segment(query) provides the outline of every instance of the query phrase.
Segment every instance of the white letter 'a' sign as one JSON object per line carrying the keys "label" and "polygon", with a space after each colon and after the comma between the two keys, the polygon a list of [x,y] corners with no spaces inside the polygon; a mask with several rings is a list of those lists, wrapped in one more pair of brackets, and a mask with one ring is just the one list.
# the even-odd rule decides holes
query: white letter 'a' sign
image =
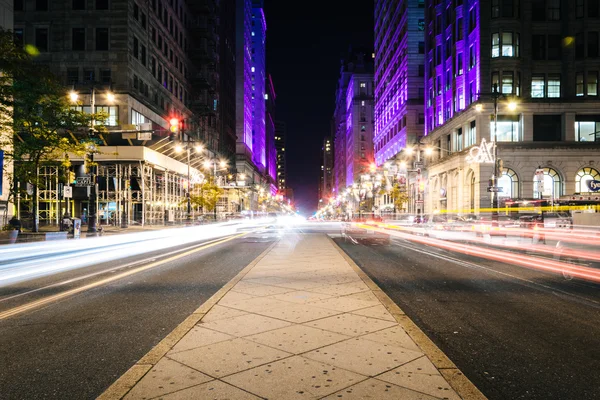
{"label": "white letter 'a' sign", "polygon": [[486,141],[483,137],[479,146],[473,146],[470,150],[469,154],[465,157],[465,161],[470,164],[473,163],[477,163],[481,164],[486,163],[495,163],[495,158],[493,152],[494,142],[492,141],[488,143]]}

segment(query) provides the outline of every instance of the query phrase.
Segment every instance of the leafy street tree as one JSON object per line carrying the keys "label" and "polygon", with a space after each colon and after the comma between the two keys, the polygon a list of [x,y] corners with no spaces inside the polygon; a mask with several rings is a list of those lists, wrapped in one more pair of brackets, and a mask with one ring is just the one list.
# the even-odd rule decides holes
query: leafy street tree
{"label": "leafy street tree", "polygon": [[216,212],[216,206],[220,197],[223,193],[223,189],[215,183],[214,177],[210,176],[204,179],[202,183],[194,185],[190,193],[190,200],[192,205],[200,208],[204,211],[211,211]]}
{"label": "leafy street tree", "polygon": [[106,115],[98,114],[87,114],[77,110],[69,103],[67,90],[45,66],[35,62],[36,49],[30,46],[23,49],[15,45],[13,32],[0,29],[0,146],[4,151],[7,165],[13,164],[14,170],[6,170],[11,183],[10,195],[13,200],[24,184],[32,185],[34,191],[31,208],[34,220],[34,232],[39,230],[37,202],[42,183],[39,176],[40,167],[48,165],[69,165],[67,154],[82,156],[87,153],[99,152],[90,137],[92,133],[105,130],[104,126],[97,123],[106,120]]}
{"label": "leafy street tree", "polygon": [[390,192],[390,195],[393,201],[394,207],[394,214],[398,210],[404,209],[406,204],[409,200],[408,194],[404,185],[401,186],[397,183],[395,183]]}

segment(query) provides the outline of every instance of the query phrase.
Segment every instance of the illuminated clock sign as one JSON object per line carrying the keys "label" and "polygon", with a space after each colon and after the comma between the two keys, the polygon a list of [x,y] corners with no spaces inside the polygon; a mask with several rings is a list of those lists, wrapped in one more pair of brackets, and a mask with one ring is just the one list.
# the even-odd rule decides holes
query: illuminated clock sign
{"label": "illuminated clock sign", "polygon": [[495,158],[493,153],[494,141],[488,142],[483,137],[479,146],[474,146],[470,149],[469,154],[465,157],[465,161],[470,164],[475,163],[480,164],[495,163]]}

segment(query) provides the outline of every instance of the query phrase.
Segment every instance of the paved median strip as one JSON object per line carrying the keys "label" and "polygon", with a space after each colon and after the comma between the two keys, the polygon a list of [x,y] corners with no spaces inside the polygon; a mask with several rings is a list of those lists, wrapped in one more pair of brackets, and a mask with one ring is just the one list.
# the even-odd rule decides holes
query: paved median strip
{"label": "paved median strip", "polygon": [[410,398],[486,399],[456,367],[343,251],[323,234],[289,234],[281,237],[189,317],[102,394],[99,399],[136,399],[160,397],[191,398],[261,398],[286,399],[309,393],[311,398],[334,398],[352,393],[355,399],[368,395],[383,399]]}

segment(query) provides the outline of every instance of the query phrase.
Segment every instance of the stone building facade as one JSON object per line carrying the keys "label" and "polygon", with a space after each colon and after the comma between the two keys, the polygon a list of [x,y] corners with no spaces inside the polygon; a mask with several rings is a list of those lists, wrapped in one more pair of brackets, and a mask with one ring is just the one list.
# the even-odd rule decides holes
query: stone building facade
{"label": "stone building facade", "polygon": [[[447,210],[455,212],[475,212],[491,207],[494,195],[487,189],[495,184],[502,190],[498,194],[499,205],[506,199],[549,199],[576,193],[589,192],[586,181],[600,179],[600,143],[597,136],[600,120],[598,91],[600,12],[598,2],[575,1],[571,2],[549,1],[494,2],[467,0],[460,3],[449,1],[426,1],[425,22],[427,40],[425,45],[426,85],[425,95],[426,143],[433,148],[432,155],[425,160],[428,182],[425,189],[426,211]],[[489,148],[489,157],[484,154]]]}

